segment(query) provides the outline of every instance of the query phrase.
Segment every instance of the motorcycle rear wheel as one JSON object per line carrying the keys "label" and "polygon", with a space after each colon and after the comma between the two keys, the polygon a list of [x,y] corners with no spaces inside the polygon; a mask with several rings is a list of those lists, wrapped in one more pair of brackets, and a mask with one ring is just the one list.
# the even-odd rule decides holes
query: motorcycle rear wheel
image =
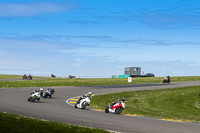
{"label": "motorcycle rear wheel", "polygon": [[76,108],[77,108],[77,103],[73,106]]}
{"label": "motorcycle rear wheel", "polygon": [[47,96],[46,92],[43,97],[44,98],[48,97]]}
{"label": "motorcycle rear wheel", "polygon": [[109,113],[109,106],[105,109],[105,113]]}
{"label": "motorcycle rear wheel", "polygon": [[31,97],[30,98],[29,96],[28,101],[31,101]]}

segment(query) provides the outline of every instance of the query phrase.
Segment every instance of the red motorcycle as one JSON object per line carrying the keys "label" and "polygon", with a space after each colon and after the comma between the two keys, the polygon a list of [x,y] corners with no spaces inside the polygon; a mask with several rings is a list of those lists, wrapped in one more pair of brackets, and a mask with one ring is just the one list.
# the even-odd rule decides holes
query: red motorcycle
{"label": "red motorcycle", "polygon": [[124,108],[125,110],[125,98],[121,98],[123,99],[115,102],[110,103],[112,104],[109,103],[108,107],[105,109],[105,113],[109,113],[110,112],[114,113],[119,114],[123,111]]}

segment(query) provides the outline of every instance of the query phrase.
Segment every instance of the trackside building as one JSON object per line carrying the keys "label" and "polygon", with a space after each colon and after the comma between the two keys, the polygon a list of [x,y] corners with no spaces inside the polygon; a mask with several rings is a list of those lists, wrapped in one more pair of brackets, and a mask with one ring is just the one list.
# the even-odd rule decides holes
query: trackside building
{"label": "trackside building", "polygon": [[124,73],[125,75],[129,75],[140,76],[141,74],[141,67],[128,67],[124,68]]}
{"label": "trackside building", "polygon": [[141,77],[141,67],[127,67],[125,68],[124,69],[124,75],[112,75],[112,78],[121,78],[136,77]]}

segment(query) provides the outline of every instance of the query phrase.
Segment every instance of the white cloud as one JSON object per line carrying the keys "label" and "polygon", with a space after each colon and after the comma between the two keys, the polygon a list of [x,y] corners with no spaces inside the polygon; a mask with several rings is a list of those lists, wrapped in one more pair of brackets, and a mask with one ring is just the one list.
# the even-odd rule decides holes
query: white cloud
{"label": "white cloud", "polygon": [[39,2],[28,2],[24,3],[0,3],[0,17],[30,17],[39,15],[49,13],[54,13],[66,11],[73,9],[75,6],[75,4],[67,3],[57,3]]}
{"label": "white cloud", "polygon": [[[15,50],[19,49],[24,50],[29,49],[33,49],[31,50],[36,49],[34,50],[41,49],[39,50],[44,49],[48,50],[55,49],[57,47],[56,44],[48,42],[49,43],[40,41],[29,40],[25,40],[13,39],[1,39],[0,37],[0,46],[1,50],[6,49],[4,48],[9,49],[7,48],[11,49],[15,49]],[[16,50],[15,52],[17,52]]]}

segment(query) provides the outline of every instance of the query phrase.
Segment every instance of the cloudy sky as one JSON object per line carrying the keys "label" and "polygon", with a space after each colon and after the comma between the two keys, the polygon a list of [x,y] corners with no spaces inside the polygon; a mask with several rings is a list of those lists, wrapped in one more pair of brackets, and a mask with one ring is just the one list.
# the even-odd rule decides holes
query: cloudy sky
{"label": "cloudy sky", "polygon": [[57,76],[65,76],[70,74],[77,76],[99,76],[111,77],[111,75],[124,74],[124,67],[142,67],[142,73],[152,72],[157,76],[164,76],[168,75],[175,76],[193,76],[200,75],[200,0],[161,0],[82,0],[28,0],[1,0],[0,5],[0,74],[30,74],[40,76],[49,76],[53,73]]}

